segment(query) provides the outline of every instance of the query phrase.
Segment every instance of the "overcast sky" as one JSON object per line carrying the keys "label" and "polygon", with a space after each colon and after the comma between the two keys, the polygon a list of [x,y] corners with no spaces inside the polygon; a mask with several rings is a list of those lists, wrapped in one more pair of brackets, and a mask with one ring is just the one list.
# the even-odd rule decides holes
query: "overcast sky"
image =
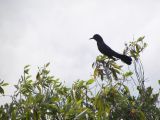
{"label": "overcast sky", "polygon": [[[24,65],[30,64],[33,71],[31,72],[36,73],[37,67],[51,61],[50,69],[52,70],[52,74],[69,84],[73,83],[74,80],[81,79],[89,79],[92,72],[92,68],[91,66],[99,52],[96,45],[95,41],[89,41],[89,38],[93,36],[96,33],[100,34],[104,38],[105,42],[115,50],[119,52],[122,52],[124,48],[124,43],[130,41],[134,38],[146,35],[145,40],[148,44],[147,49],[143,52],[142,59],[145,71],[145,76],[148,80],[147,84],[157,88],[159,87],[157,81],[160,77],[159,71],[160,71],[160,21],[160,0],[85,0],[0,0],[0,62],[0,78],[10,83],[10,87],[16,84],[22,73]],[[8,89],[6,94],[10,94],[10,89]]]}

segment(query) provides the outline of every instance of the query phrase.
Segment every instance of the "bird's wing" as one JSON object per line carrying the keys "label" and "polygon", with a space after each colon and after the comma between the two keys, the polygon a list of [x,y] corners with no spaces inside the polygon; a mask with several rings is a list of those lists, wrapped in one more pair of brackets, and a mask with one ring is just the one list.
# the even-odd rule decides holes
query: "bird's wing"
{"label": "bird's wing", "polygon": [[99,43],[97,44],[98,46],[99,51],[103,54],[109,57],[115,56],[117,53],[113,50],[107,45],[103,42],[104,43]]}

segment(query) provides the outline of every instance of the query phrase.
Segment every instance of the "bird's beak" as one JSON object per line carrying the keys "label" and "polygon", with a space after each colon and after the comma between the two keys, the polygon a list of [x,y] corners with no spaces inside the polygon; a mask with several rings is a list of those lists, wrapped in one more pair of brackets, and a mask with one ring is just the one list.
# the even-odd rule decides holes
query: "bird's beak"
{"label": "bird's beak", "polygon": [[91,40],[95,38],[93,38],[88,39]]}

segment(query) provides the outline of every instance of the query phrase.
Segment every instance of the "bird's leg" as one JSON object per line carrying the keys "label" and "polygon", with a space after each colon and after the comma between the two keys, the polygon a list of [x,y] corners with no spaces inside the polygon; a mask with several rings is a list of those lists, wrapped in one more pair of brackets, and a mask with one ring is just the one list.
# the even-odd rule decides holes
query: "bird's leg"
{"label": "bird's leg", "polygon": [[109,60],[111,58],[112,60],[116,61],[116,57],[115,59],[112,55],[111,57],[109,57]]}
{"label": "bird's leg", "polygon": [[115,61],[120,60],[119,58],[115,58]]}
{"label": "bird's leg", "polygon": [[111,59],[115,61],[119,60],[119,58],[116,58],[112,56],[113,57],[109,57],[109,59]]}

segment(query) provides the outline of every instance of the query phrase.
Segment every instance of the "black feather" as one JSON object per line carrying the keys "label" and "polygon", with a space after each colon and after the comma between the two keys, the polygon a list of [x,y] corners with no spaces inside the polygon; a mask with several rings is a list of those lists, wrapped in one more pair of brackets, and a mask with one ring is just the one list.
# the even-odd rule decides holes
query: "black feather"
{"label": "black feather", "polygon": [[100,52],[105,55],[114,60],[114,57],[121,59],[122,61],[129,65],[131,65],[132,61],[132,58],[126,55],[120,54],[111,49],[110,47],[105,44],[101,36],[97,34],[96,34],[90,39],[93,39],[97,41],[97,45]]}

